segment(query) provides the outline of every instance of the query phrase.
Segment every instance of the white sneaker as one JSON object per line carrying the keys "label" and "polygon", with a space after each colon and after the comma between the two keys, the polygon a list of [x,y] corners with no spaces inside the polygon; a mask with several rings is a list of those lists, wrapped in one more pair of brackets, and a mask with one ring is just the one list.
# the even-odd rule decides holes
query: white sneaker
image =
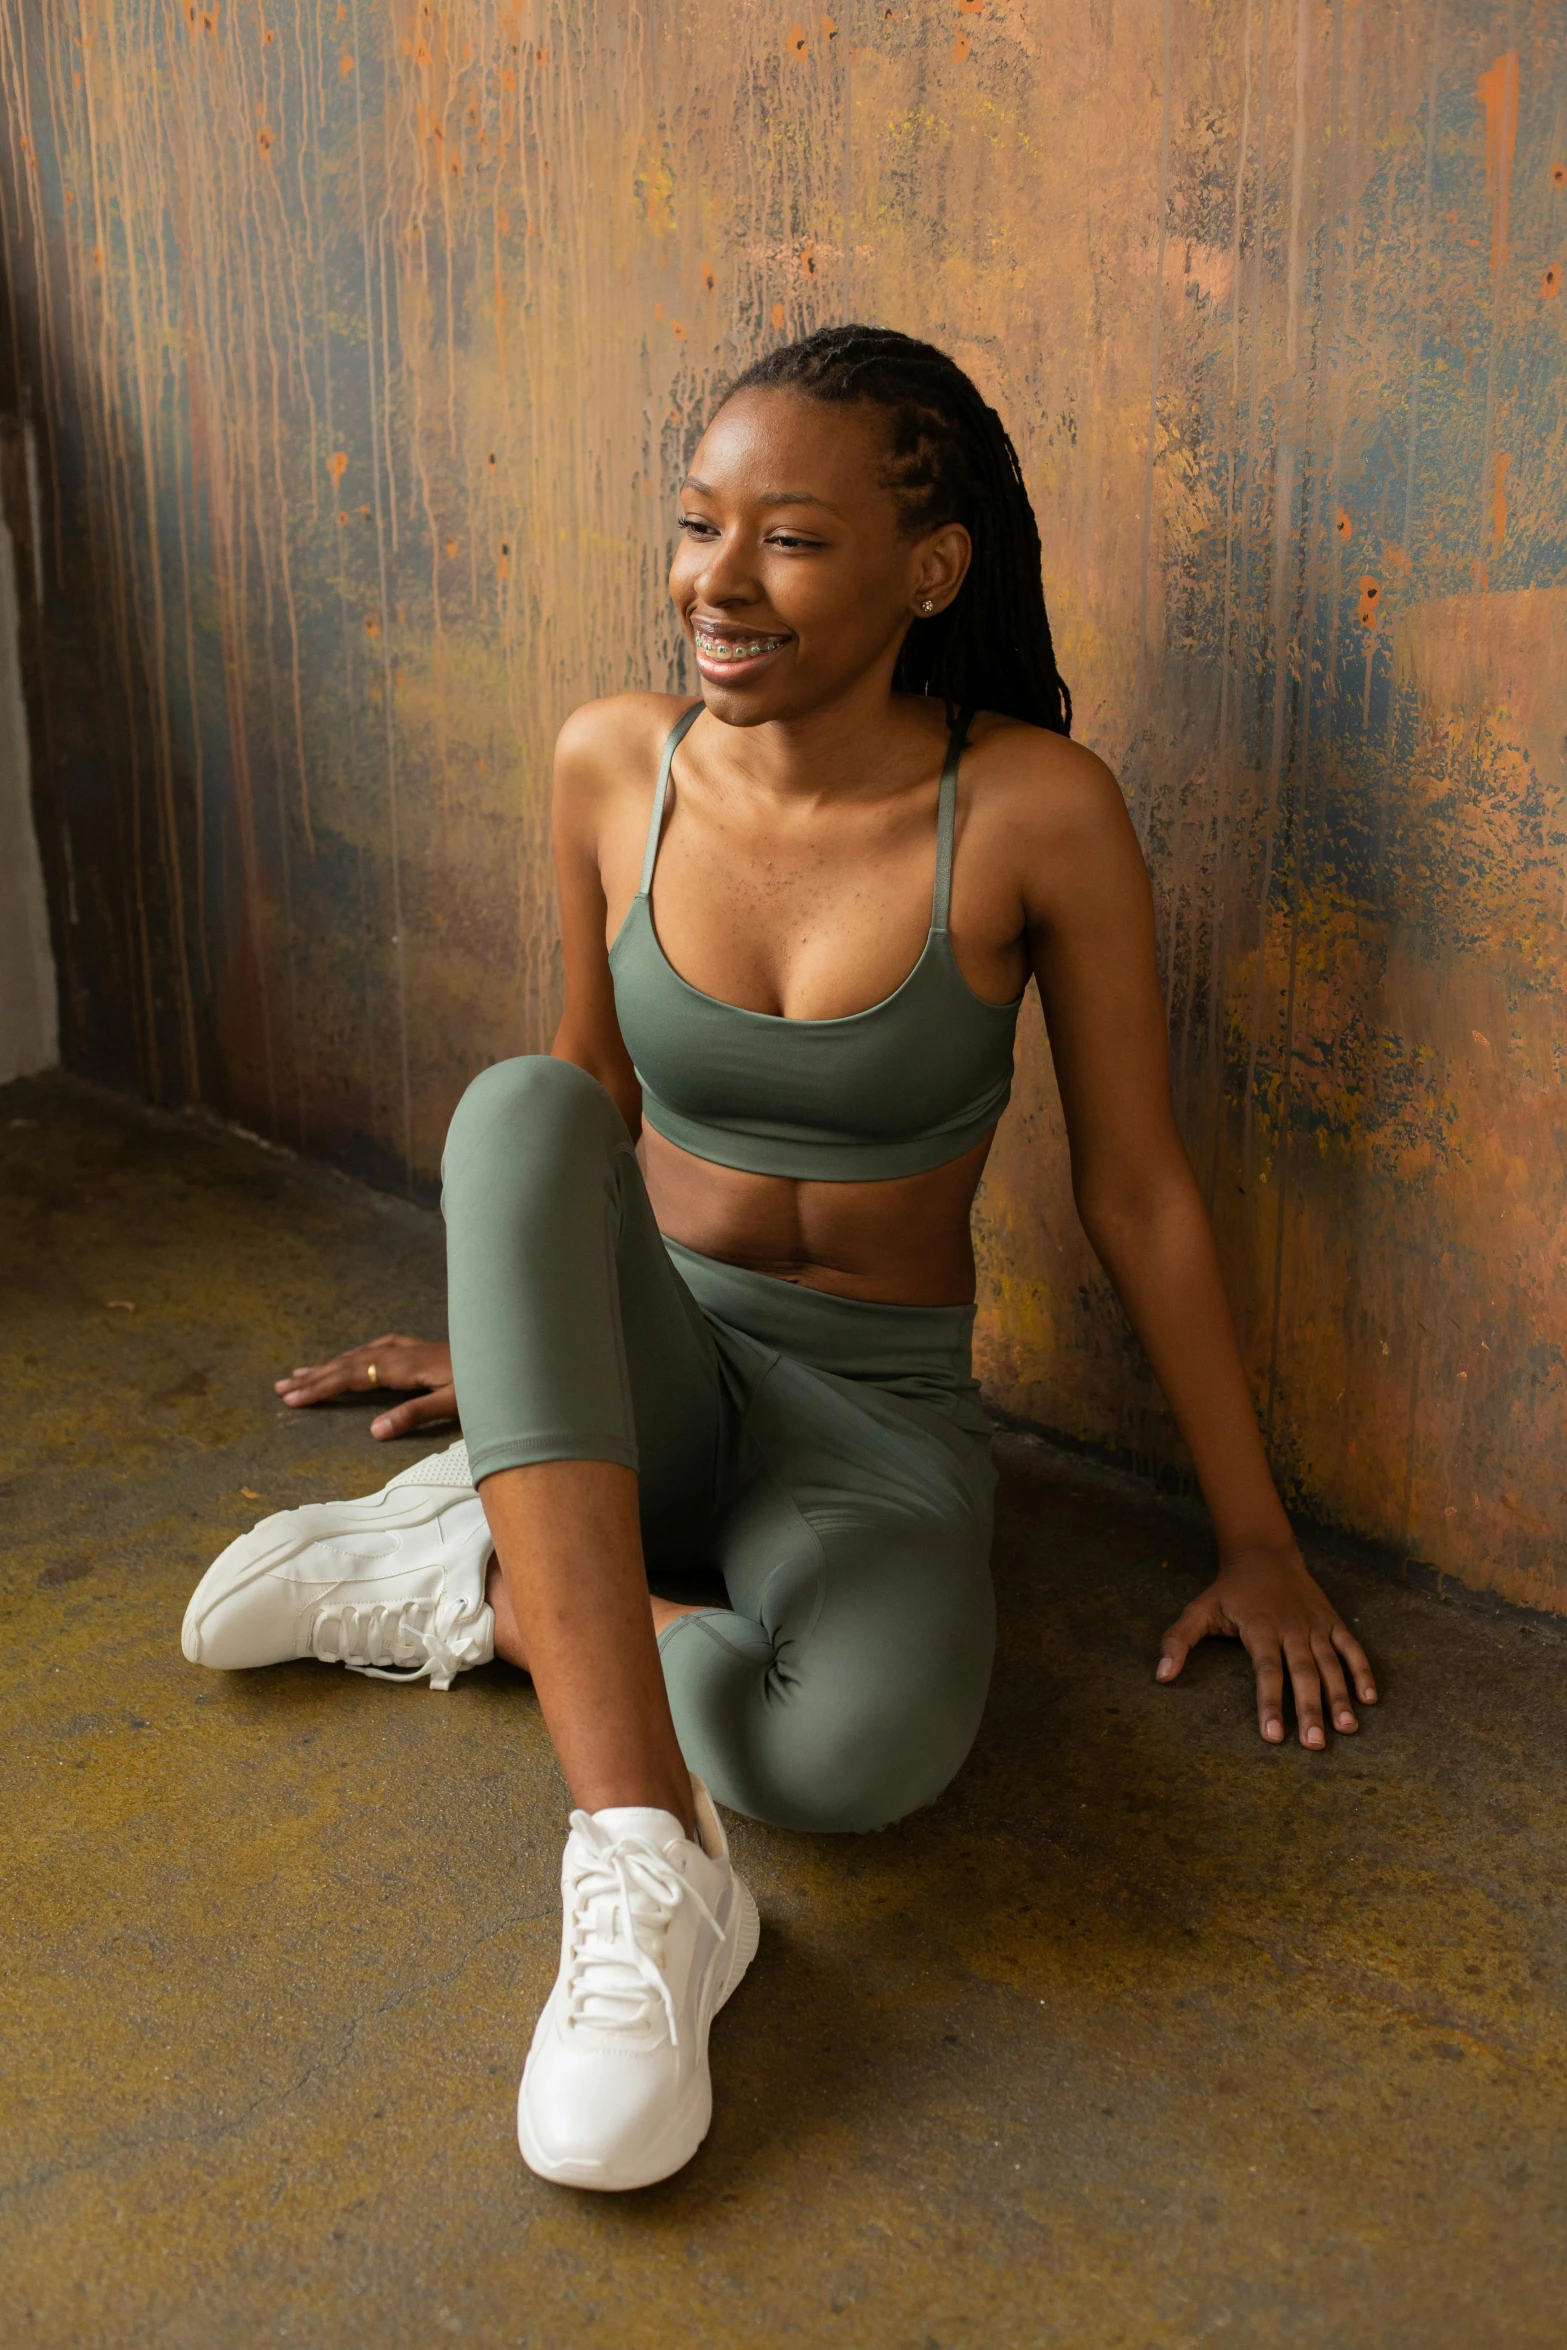
{"label": "white sneaker", "polygon": [[707,2037],[713,2017],[738,1985],[758,1946],[759,1922],[754,1897],[730,1864],[726,1839],[705,1785],[693,1775],[698,1840],[690,1841],[673,1815],[657,1809],[623,1808],[573,1813],[562,1866],[563,1934],[560,1973],[536,2029],[519,2090],[518,2125],[520,2150],[531,2170],[554,2182],[600,2190],[630,2190],[664,2179],[690,2159],[709,2130],[712,2106]]}
{"label": "white sneaker", "polygon": [[492,1545],[482,1505],[471,1483],[466,1446],[460,1443],[405,1470],[374,1496],[272,1514],[228,1546],[201,1578],[185,1613],[181,1642],[187,1660],[225,1670],[254,1667],[310,1656],[379,1678],[417,1680],[428,1677],[434,1689],[448,1689],[457,1673],[493,1657],[493,1615],[483,1595]]}

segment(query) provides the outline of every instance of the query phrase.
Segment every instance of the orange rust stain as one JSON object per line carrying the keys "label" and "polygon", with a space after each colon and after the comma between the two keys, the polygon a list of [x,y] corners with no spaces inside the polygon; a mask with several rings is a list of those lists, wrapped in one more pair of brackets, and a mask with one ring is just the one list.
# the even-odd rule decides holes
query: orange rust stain
{"label": "orange rust stain", "polygon": [[261,152],[265,155],[270,154],[275,142],[273,133],[269,128],[263,127],[258,134],[258,144]]}
{"label": "orange rust stain", "polygon": [[1542,298],[1553,299],[1559,294],[1562,280],[1562,264],[1554,262],[1547,266],[1542,276],[1541,289]]}
{"label": "orange rust stain", "polygon": [[1516,146],[1519,93],[1519,62],[1516,50],[1499,55],[1477,83],[1477,95],[1485,110],[1486,126],[1485,173],[1487,196],[1492,208],[1491,268],[1493,277],[1500,274],[1507,255],[1511,178]]}
{"label": "orange rust stain", "polygon": [[333,482],[340,482],[348,468],[349,460],[347,452],[342,450],[333,451],[328,460],[328,469]]}
{"label": "orange rust stain", "polygon": [[714,290],[716,285],[716,273],[710,264],[704,264],[701,270],[702,282],[706,290],[710,292]]}
{"label": "orange rust stain", "polygon": [[961,13],[976,15],[982,12],[983,0],[958,0],[959,8]]}
{"label": "orange rust stain", "polygon": [[966,35],[961,30],[953,37],[952,54],[954,61],[961,62],[966,61],[971,52],[971,45]]}
{"label": "orange rust stain", "polygon": [[672,322],[671,331],[674,337],[679,340],[686,340],[686,329],[683,323],[678,319]]}
{"label": "orange rust stain", "polygon": [[339,527],[346,526],[350,519],[349,515],[346,510],[339,509],[337,513],[337,523]]}
{"label": "orange rust stain", "polygon": [[455,558],[459,551],[459,541],[455,538],[448,538],[445,542],[445,552],[448,558]]}
{"label": "orange rust stain", "polygon": [[807,37],[803,28],[797,24],[790,28],[787,46],[795,56],[804,57],[807,52]]}
{"label": "orange rust stain", "polygon": [[353,54],[345,51],[340,57],[338,63],[338,71],[340,78],[347,80],[353,73],[355,69],[355,60]]}
{"label": "orange rust stain", "polygon": [[771,324],[775,330],[780,331],[784,330],[786,314],[784,304],[776,301],[771,308]]}
{"label": "orange rust stain", "polygon": [[1335,531],[1340,538],[1347,540],[1353,535],[1353,523],[1348,513],[1342,506],[1337,509],[1335,521]]}
{"label": "orange rust stain", "polygon": [[1559,188],[1567,186],[1567,165],[1559,162],[1551,167],[1550,177],[1553,185]]}
{"label": "orange rust stain", "polygon": [[829,41],[836,39],[838,32],[838,27],[834,20],[824,14],[820,20],[820,28],[823,39]]}
{"label": "orange rust stain", "polygon": [[1507,452],[1496,452],[1494,458],[1494,473],[1492,503],[1492,524],[1493,544],[1500,545],[1505,537],[1507,525],[1507,505],[1506,478],[1511,459]]}
{"label": "orange rust stain", "polygon": [[1379,615],[1381,584],[1376,578],[1366,574],[1359,581],[1360,600],[1357,617],[1362,625],[1368,628],[1375,628]]}

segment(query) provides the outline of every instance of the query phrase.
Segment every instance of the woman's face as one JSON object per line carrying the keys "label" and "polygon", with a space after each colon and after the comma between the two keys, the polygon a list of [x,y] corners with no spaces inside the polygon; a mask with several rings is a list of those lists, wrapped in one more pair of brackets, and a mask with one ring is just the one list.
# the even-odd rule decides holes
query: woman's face
{"label": "woman's face", "polygon": [[914,539],[901,533],[895,499],[885,484],[885,418],[872,405],[828,406],[783,389],[754,389],[739,394],[719,411],[700,443],[681,493],[681,536],[671,571],[670,592],[693,647],[707,705],[726,723],[746,725],[803,714],[835,698],[879,667],[889,680],[903,636],[928,599],[938,612],[958,593],[970,556],[969,534],[955,523]]}

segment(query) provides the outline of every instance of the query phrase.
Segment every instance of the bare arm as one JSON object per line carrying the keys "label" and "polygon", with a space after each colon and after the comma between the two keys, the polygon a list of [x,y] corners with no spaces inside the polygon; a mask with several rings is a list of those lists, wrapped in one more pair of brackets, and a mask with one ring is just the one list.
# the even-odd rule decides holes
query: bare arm
{"label": "bare arm", "polygon": [[551,1052],[594,1075],[615,1101],[635,1139],[641,1128],[641,1088],[618,1027],[607,948],[608,901],[600,859],[607,799],[621,773],[638,771],[630,753],[641,744],[628,744],[620,761],[623,705],[589,705],[572,716],[560,732],[555,755],[552,826],[563,949],[564,1009]]}
{"label": "bare arm", "polygon": [[1365,1703],[1376,1691],[1365,1655],[1304,1567],[1268,1469],[1204,1205],[1174,1121],[1169,1095],[1167,1032],[1156,964],[1151,894],[1141,854],[1114,777],[1084,753],[1063,778],[1050,855],[1028,909],[1032,950],[1068,1127],[1074,1196],[1085,1230],[1119,1295],[1186,1441],[1219,1538],[1219,1576],[1166,1633],[1159,1678],[1175,1679],[1195,1642],[1210,1633],[1236,1633],[1253,1659],[1261,1733],[1273,1743],[1284,1739],[1283,1676],[1289,1670],[1303,1744],[1322,1746],[1324,1701],[1338,1730],[1356,1728],[1344,1666]]}

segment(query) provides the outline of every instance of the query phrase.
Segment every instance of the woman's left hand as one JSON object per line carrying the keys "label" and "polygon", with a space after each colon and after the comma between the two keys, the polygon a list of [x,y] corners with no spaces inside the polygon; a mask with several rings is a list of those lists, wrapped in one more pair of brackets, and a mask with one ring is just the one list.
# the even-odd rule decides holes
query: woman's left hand
{"label": "woman's left hand", "polygon": [[1347,1734],[1358,1729],[1345,1667],[1363,1704],[1376,1703],[1377,1692],[1366,1654],[1306,1568],[1297,1549],[1270,1545],[1239,1551],[1223,1559],[1216,1581],[1187,1607],[1164,1635],[1157,1680],[1168,1683],[1178,1677],[1192,1648],[1206,1636],[1238,1636],[1254,1665],[1260,1734],[1272,1744],[1285,1740],[1283,1693],[1285,1669],[1290,1675],[1301,1744],[1316,1751],[1325,1747],[1324,1713],[1330,1713],[1335,1730]]}

